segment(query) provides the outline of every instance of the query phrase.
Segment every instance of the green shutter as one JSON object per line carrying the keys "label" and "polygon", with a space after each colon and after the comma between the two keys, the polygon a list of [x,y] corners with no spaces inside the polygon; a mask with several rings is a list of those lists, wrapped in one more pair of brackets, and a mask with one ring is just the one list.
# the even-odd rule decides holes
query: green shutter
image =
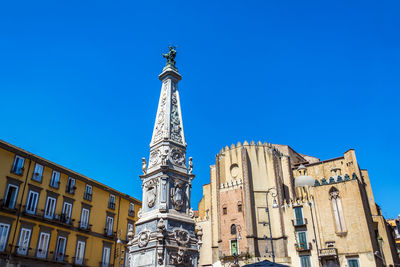
{"label": "green shutter", "polygon": [[299,247],[306,249],[307,249],[307,243],[306,232],[298,232],[298,237]]}
{"label": "green shutter", "polygon": [[310,258],[310,256],[300,256],[301,266],[302,267],[311,267]]}
{"label": "green shutter", "polygon": [[296,225],[301,225],[303,224],[303,220],[302,207],[295,207],[294,209],[295,211]]}
{"label": "green shutter", "polygon": [[356,259],[349,259],[348,262],[348,266],[351,267],[359,267],[358,260]]}

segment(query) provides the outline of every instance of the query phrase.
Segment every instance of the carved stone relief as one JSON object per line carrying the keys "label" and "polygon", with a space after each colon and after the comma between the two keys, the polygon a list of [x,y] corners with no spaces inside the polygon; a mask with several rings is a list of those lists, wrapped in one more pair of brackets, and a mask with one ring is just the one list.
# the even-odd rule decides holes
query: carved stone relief
{"label": "carved stone relief", "polygon": [[171,115],[170,126],[171,130],[170,135],[172,140],[177,141],[175,142],[183,143],[182,138],[182,133],[180,117],[178,105],[177,100],[177,92],[174,84],[172,88],[171,110]]}
{"label": "carved stone relief", "polygon": [[182,208],[184,204],[185,198],[184,183],[180,181],[175,181],[175,184],[173,188],[171,188],[171,202],[173,205],[175,210],[180,211]]}
{"label": "carved stone relief", "polygon": [[150,154],[149,167],[153,167],[155,165],[159,163],[161,157],[161,153],[160,149],[155,149],[157,150],[153,150]]}
{"label": "carved stone relief", "polygon": [[166,90],[167,84],[164,84],[161,97],[158,115],[156,121],[155,131],[154,135],[153,142],[156,142],[162,139],[165,125],[164,126],[165,119],[166,109],[165,111],[167,99],[167,88]]}
{"label": "carved stone relief", "polygon": [[181,150],[177,148],[173,148],[170,153],[170,156],[172,163],[180,166],[184,166],[185,164],[185,155],[184,151]]}
{"label": "carved stone relief", "polygon": [[138,235],[138,246],[141,248],[147,246],[148,243],[150,238],[150,231],[148,230],[147,230],[140,232]]}

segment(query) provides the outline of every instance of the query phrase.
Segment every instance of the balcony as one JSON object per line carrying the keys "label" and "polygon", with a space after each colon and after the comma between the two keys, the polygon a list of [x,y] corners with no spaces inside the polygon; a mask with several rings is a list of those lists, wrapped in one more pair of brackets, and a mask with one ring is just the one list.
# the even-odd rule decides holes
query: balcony
{"label": "balcony", "polygon": [[129,210],[128,213],[129,216],[134,217],[135,215],[135,211],[133,210]]}
{"label": "balcony", "polygon": [[88,259],[76,259],[76,257],[71,258],[73,259],[73,266],[88,266]]}
{"label": "balcony", "polygon": [[75,186],[68,186],[67,185],[66,190],[65,192],[70,194],[74,194],[76,189],[78,188]]}
{"label": "balcony", "polygon": [[24,172],[24,167],[19,167],[13,166],[12,171],[11,169],[11,173],[21,176],[23,176]]}
{"label": "balcony", "polygon": [[85,200],[91,201],[92,199],[92,193],[85,192],[83,197],[84,197]]}
{"label": "balcony", "polygon": [[296,243],[295,246],[296,251],[300,252],[309,251],[312,249],[312,244],[310,243]]}
{"label": "balcony", "polygon": [[9,213],[16,213],[19,208],[20,208],[20,204],[14,205],[16,204],[10,203],[8,201],[4,199],[0,199],[0,209],[5,211]]}
{"label": "balcony", "polygon": [[114,210],[115,208],[115,203],[113,202],[109,202],[108,204],[108,208]]}
{"label": "balcony", "polygon": [[80,220],[78,223],[78,229],[85,232],[90,232],[92,228],[92,224],[82,225]]}
{"label": "balcony", "polygon": [[106,262],[99,262],[99,267],[114,267],[114,265]]}
{"label": "balcony", "polygon": [[55,223],[62,226],[70,228],[73,226],[73,221],[74,223],[75,219],[72,219],[68,216],[62,213],[60,214],[55,214],[51,217],[46,217],[45,215],[45,211],[44,209],[36,210],[35,213],[31,213],[26,211],[25,209],[25,205],[24,204],[22,215],[23,215],[27,217],[32,217],[46,222]]}
{"label": "balcony", "polygon": [[26,251],[22,252],[22,253],[18,251],[19,247],[20,246],[12,246],[10,243],[10,250],[14,252],[10,253],[14,256],[13,257],[26,259],[38,261],[53,262],[60,262],[64,264],[69,263],[68,260],[69,256],[67,255],[61,254],[56,257],[54,256],[54,252],[52,251],[45,251],[41,249],[29,247]]}
{"label": "balcony", "polygon": [[60,184],[60,181],[55,182],[53,181],[52,180],[49,186],[53,188],[58,189]]}
{"label": "balcony", "polygon": [[319,256],[322,257],[337,257],[338,253],[337,254],[337,249],[335,248],[326,248],[324,249],[320,249],[319,252]]}
{"label": "balcony", "polygon": [[116,232],[113,232],[109,230],[106,228],[104,228],[104,235],[105,237],[114,238],[116,237]]}
{"label": "balcony", "polygon": [[292,224],[295,228],[296,227],[306,226],[308,222],[306,218],[302,219],[298,219],[292,220]]}

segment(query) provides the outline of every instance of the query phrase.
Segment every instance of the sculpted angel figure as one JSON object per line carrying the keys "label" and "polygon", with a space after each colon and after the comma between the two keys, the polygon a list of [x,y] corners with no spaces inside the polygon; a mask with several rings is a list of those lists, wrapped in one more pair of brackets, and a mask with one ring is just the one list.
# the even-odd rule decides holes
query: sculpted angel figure
{"label": "sculpted angel figure", "polygon": [[142,168],[143,174],[146,174],[147,164],[146,160],[143,156],[142,161]]}

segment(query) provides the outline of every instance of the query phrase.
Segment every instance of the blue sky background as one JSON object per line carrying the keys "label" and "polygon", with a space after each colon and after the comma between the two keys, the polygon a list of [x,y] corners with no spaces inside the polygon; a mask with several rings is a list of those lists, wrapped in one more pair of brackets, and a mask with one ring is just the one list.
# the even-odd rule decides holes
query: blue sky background
{"label": "blue sky background", "polygon": [[209,182],[209,167],[222,147],[245,140],[287,144],[299,152],[325,159],[341,156],[347,149],[354,147],[361,167],[369,170],[376,201],[382,207],[384,216],[395,217],[399,212],[399,124],[400,22],[398,1],[275,1],[3,1],[0,5],[0,138],[136,197],[141,199],[140,173],[142,157],[148,154],[161,84],[157,78],[165,62],[160,54],[171,43],[178,45],[177,65],[183,77],[180,88],[183,117],[189,156],[193,156],[195,167],[192,204],[196,207],[202,195],[201,185]]}

